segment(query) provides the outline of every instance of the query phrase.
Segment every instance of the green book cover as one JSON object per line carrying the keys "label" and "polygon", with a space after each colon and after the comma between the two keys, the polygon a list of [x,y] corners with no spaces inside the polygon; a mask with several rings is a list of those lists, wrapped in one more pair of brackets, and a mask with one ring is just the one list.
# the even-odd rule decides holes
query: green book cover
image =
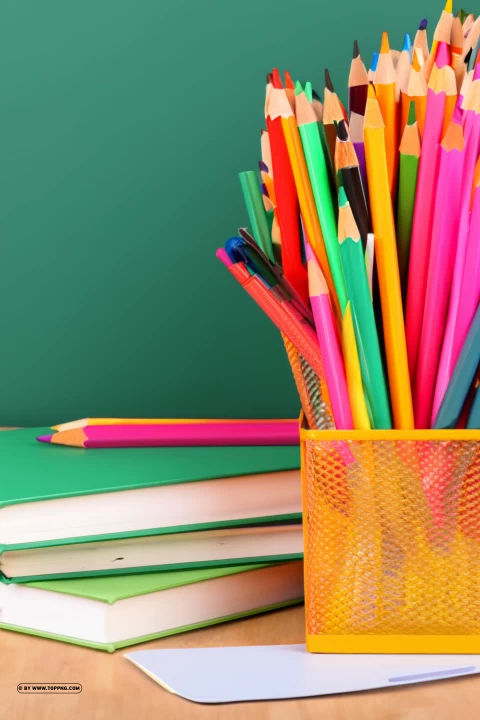
{"label": "green book cover", "polygon": [[283,447],[208,447],[176,448],[147,448],[92,450],[47,445],[37,441],[36,437],[51,432],[49,428],[31,428],[25,430],[0,432],[0,456],[2,460],[2,481],[0,487],[0,508],[4,506],[50,499],[119,491],[261,473],[268,473],[298,469],[300,465],[299,447]]}
{"label": "green book cover", "polygon": [[[234,567],[215,568],[144,574],[46,581],[26,583],[28,587],[71,595],[110,604],[129,598],[160,591],[254,570],[271,567],[272,563],[253,564]],[[118,643],[100,644],[69,637],[42,632],[27,628],[0,623],[0,628],[49,638],[111,652],[119,648],[158,638],[228,621],[303,602],[303,597],[285,602],[253,609],[248,611],[166,631],[137,638],[132,638]]]}

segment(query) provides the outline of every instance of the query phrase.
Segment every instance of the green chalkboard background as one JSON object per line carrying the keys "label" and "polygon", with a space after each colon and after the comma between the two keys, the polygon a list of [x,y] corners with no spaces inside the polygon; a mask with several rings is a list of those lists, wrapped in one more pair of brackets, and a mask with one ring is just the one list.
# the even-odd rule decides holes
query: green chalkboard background
{"label": "green chalkboard background", "polygon": [[345,88],[353,39],[357,36],[363,56],[368,60],[386,26],[394,48],[400,46],[405,30],[413,33],[423,15],[434,25],[442,7],[436,2],[353,2],[229,0],[17,0],[0,4],[0,425],[41,425],[87,416],[154,416],[255,417],[295,416],[300,406],[279,335],[217,261],[214,250],[247,221],[236,173],[257,166],[266,71],[274,64],[322,90],[323,69],[328,63],[335,85]]}

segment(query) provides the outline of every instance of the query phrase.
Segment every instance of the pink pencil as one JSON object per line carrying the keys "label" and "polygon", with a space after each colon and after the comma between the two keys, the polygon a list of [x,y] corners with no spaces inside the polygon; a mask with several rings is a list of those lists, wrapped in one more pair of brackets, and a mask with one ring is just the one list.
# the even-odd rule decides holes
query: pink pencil
{"label": "pink pencil", "polygon": [[480,303],[480,157],[475,168],[473,188],[473,205],[470,218],[470,223],[460,301],[456,326],[455,336],[461,346],[463,345],[477,308]]}
{"label": "pink pencil", "polygon": [[447,95],[457,88],[453,69],[449,67],[450,55],[449,47],[443,42],[438,42],[435,63],[430,77],[424,130],[418,176],[416,197],[412,230],[406,313],[406,335],[409,369],[412,385],[414,384],[421,334],[427,282],[431,235],[433,220],[433,209],[437,175],[438,149],[442,134]]}
{"label": "pink pencil", "polygon": [[299,430],[298,421],[279,423],[271,422],[257,423],[239,421],[226,423],[155,425],[126,425],[90,426],[73,430],[68,430],[37,438],[41,442],[87,448],[172,447],[212,446],[241,446],[266,445],[282,446],[299,444]]}
{"label": "pink pencil", "polygon": [[474,79],[464,103],[464,119],[465,157],[462,187],[462,202],[454,270],[446,325],[436,382],[432,416],[435,422],[442,401],[450,380],[463,343],[456,334],[456,330],[460,300],[462,289],[469,230],[471,191],[476,163],[480,150],[480,64],[476,65]]}
{"label": "pink pencil", "polygon": [[436,374],[441,350],[455,257],[455,251],[461,202],[462,178],[464,159],[464,140],[460,117],[457,112],[448,129],[440,147],[439,174],[434,209],[434,215],[427,285],[421,337],[414,388],[414,404],[415,426],[418,429],[430,428]]}
{"label": "pink pencil", "polygon": [[319,265],[308,241],[306,247],[306,256],[308,268],[309,291],[310,301],[314,317],[321,354],[324,368],[326,384],[328,389],[334,421],[337,429],[353,429],[353,421],[348,393],[344,362],[337,333],[326,282]]}

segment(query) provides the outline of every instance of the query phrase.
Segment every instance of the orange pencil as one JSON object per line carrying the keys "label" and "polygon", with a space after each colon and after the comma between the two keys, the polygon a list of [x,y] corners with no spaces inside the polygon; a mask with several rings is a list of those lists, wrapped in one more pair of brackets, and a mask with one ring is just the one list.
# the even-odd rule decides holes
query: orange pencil
{"label": "orange pencil", "polygon": [[392,198],[395,194],[396,187],[398,160],[399,132],[399,120],[398,105],[396,95],[396,79],[387,32],[383,32],[377,67],[374,78],[374,83],[377,99],[385,126],[385,142],[389,185]]}

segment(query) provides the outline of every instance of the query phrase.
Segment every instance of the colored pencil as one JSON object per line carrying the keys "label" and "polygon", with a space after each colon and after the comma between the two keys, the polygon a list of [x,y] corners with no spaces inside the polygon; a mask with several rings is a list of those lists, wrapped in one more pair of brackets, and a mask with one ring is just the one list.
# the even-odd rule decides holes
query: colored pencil
{"label": "colored pencil", "polygon": [[329,263],[332,271],[334,286],[336,290],[341,312],[343,313],[346,305],[346,293],[338,253],[334,249],[337,245],[337,224],[331,196],[327,162],[322,144],[319,130],[312,104],[312,91],[311,84],[307,82],[304,90],[299,82],[296,86],[296,119],[301,139],[316,210],[320,223]]}
{"label": "colored pencil", "polygon": [[58,432],[50,435],[40,436],[36,440],[46,443],[86,448],[168,447],[225,446],[263,445],[268,446],[299,445],[298,420],[287,423],[266,422],[262,423],[239,421],[238,422],[222,423],[146,424],[91,426]]}
{"label": "colored pencil", "polygon": [[421,52],[423,57],[424,62],[428,59],[429,55],[429,50],[427,34],[427,27],[428,23],[427,19],[422,19],[414,39],[414,43],[413,44],[414,50],[418,48]]}
{"label": "colored pencil", "polygon": [[449,45],[451,37],[451,31],[453,20],[453,15],[452,10],[453,4],[453,0],[446,0],[446,4],[435,29],[434,36],[429,56],[423,68],[423,71],[428,82],[435,61],[437,52],[438,44],[443,43]]}
{"label": "colored pencil", "polygon": [[396,80],[387,32],[382,33],[382,39],[377,68],[375,72],[374,81],[376,96],[384,123],[384,131],[388,176],[390,191],[393,198],[395,194],[396,188],[398,159],[399,121],[398,104],[396,94]]}
{"label": "colored pencil", "polygon": [[282,92],[281,88],[272,88],[267,93],[266,119],[270,143],[272,159],[272,168],[275,187],[275,193],[278,219],[282,241],[282,262],[285,276],[298,292],[304,303],[308,304],[308,280],[306,271],[302,263],[299,224],[299,212],[298,201],[295,183],[281,121],[279,116],[271,117],[270,108],[272,96]]}
{"label": "colored pencil", "polygon": [[250,224],[255,241],[265,254],[273,261],[274,260],[271,239],[260,189],[256,173],[252,171],[247,171],[239,174],[240,181],[249,218]]}
{"label": "colored pencil", "polygon": [[462,179],[464,159],[464,140],[462,127],[455,118],[451,122],[440,147],[438,182],[434,206],[434,215],[427,285],[417,369],[414,387],[414,403],[415,427],[420,429],[431,427],[432,409],[436,378],[444,331],[455,258],[455,250],[461,205]]}
{"label": "colored pencil", "polygon": [[480,362],[480,305],[476,311],[460,354],[439,411],[435,424],[435,429],[455,428],[470,387]]}
{"label": "colored pencil", "polygon": [[355,113],[350,114],[349,130],[350,138],[353,144],[357,158],[364,192],[368,206],[369,205],[368,192],[368,183],[367,179],[365,155],[364,138],[364,115],[359,115]]}
{"label": "colored pencil", "polygon": [[416,199],[412,229],[406,313],[406,332],[410,378],[413,384],[415,377],[423,316],[428,271],[435,191],[436,186],[438,150],[442,135],[447,94],[456,93],[456,84],[453,71],[449,66],[450,55],[448,46],[444,43],[440,43],[429,86],[426,116],[418,174]]}
{"label": "colored pencil", "polygon": [[353,113],[364,117],[367,98],[369,81],[367,72],[361,57],[357,41],[355,40],[353,50],[353,58],[351,63],[348,81],[348,105],[349,119]]}
{"label": "colored pencil", "polygon": [[387,429],[392,428],[387,386],[384,375],[381,356],[365,262],[359,231],[343,188],[339,190],[339,244],[348,295],[352,309],[352,314],[366,400],[371,414],[371,426],[376,429]]}
{"label": "colored pencil", "polygon": [[399,268],[403,302],[405,307],[407,289],[411,234],[413,218],[419,161],[421,150],[421,143],[419,130],[415,114],[415,104],[411,101],[408,122],[405,128],[400,145],[399,182],[397,218],[397,244]]}
{"label": "colored pencil", "polygon": [[366,246],[367,236],[370,229],[370,221],[366,195],[363,186],[359,164],[353,144],[349,138],[348,131],[345,121],[340,121],[337,126],[337,138],[335,156],[335,167],[337,176],[341,176],[341,181],[353,212],[354,217],[361,235],[364,249]]}
{"label": "colored pencil", "polygon": [[292,419],[242,419],[236,418],[228,419],[208,418],[205,419],[181,418],[85,418],[79,420],[63,423],[54,426],[50,429],[60,432],[75,430],[84,430],[85,428],[101,426],[114,426],[159,425],[164,426],[201,424],[206,425],[213,424],[217,426],[228,424],[243,424],[254,425],[252,424],[266,425],[276,423],[291,424],[296,422],[298,425],[298,420]]}
{"label": "colored pencil", "polygon": [[433,416],[437,415],[458,358],[462,344],[461,340],[456,331],[467,249],[470,218],[470,201],[476,161],[480,152],[480,67],[475,69],[476,78],[472,83],[463,104],[464,116],[465,159],[462,183],[462,204],[459,225],[454,269],[446,324],[440,361],[437,375],[433,409]]}
{"label": "colored pencil", "polygon": [[348,391],[354,426],[355,430],[370,430],[371,426],[364,394],[362,377],[352,315],[351,304],[348,302],[343,318],[342,331],[342,340]]}
{"label": "colored pencil", "polygon": [[297,123],[287,99],[284,91],[277,91],[273,90],[271,95],[269,108],[274,117],[280,117],[296,186],[302,216],[311,245],[324,273],[337,317],[341,317],[341,309],[346,305],[346,296],[343,278],[341,274],[340,261],[338,254],[338,248],[331,243],[329,238],[324,238],[316,207]]}
{"label": "colored pencil", "polygon": [[250,235],[244,228],[240,228],[239,231],[241,237],[231,238],[226,244],[225,248],[234,262],[244,262],[250,271],[260,276],[269,287],[276,288],[286,300],[290,301],[301,315],[313,326],[313,317],[309,307],[304,304],[299,296],[284,276],[282,268],[275,264],[270,262],[266,255],[258,248]]}
{"label": "colored pencil", "polygon": [[217,258],[225,265],[236,280],[260,307],[281,332],[289,339],[320,378],[324,377],[323,366],[315,332],[300,314],[296,312],[292,305],[267,288],[263,282],[255,275],[251,275],[243,263],[233,263],[222,248],[217,251]]}
{"label": "colored pencil", "polygon": [[463,59],[463,52],[464,38],[462,25],[459,18],[457,17],[453,19],[450,42],[451,50],[451,65],[455,74],[457,85],[457,90],[459,92],[466,72],[466,66]]}
{"label": "colored pencil", "polygon": [[[411,41],[408,33],[404,36],[404,41],[398,63],[395,69],[396,95],[396,101],[401,103],[401,121],[399,131],[399,137],[401,138],[408,114],[409,101],[407,98],[409,78],[411,70]],[[406,105],[406,109],[403,107]]]}
{"label": "colored pencil", "polygon": [[385,345],[394,424],[395,429],[412,429],[414,424],[405,335],[393,213],[386,157],[384,123],[374,89],[370,85],[365,118],[365,146],[371,210],[376,249],[376,260],[381,298]]}
{"label": "colored pencil", "polygon": [[316,258],[309,244],[307,242],[306,253],[308,271],[310,300],[314,316],[320,350],[322,358],[326,384],[328,388],[334,422],[337,429],[353,429],[353,421],[347,387],[344,362],[332,309],[330,304],[328,288]]}
{"label": "colored pencil", "polygon": [[335,124],[346,118],[343,107],[337,95],[334,90],[328,68],[325,72],[324,106],[323,121],[323,125],[326,139],[329,151],[330,163],[333,170],[334,166],[334,159],[336,139],[336,131]]}
{"label": "colored pencil", "polygon": [[426,114],[428,87],[427,82],[422,72],[418,59],[418,52],[414,56],[410,73],[407,94],[409,99],[415,101],[415,110],[421,139],[423,136]]}

